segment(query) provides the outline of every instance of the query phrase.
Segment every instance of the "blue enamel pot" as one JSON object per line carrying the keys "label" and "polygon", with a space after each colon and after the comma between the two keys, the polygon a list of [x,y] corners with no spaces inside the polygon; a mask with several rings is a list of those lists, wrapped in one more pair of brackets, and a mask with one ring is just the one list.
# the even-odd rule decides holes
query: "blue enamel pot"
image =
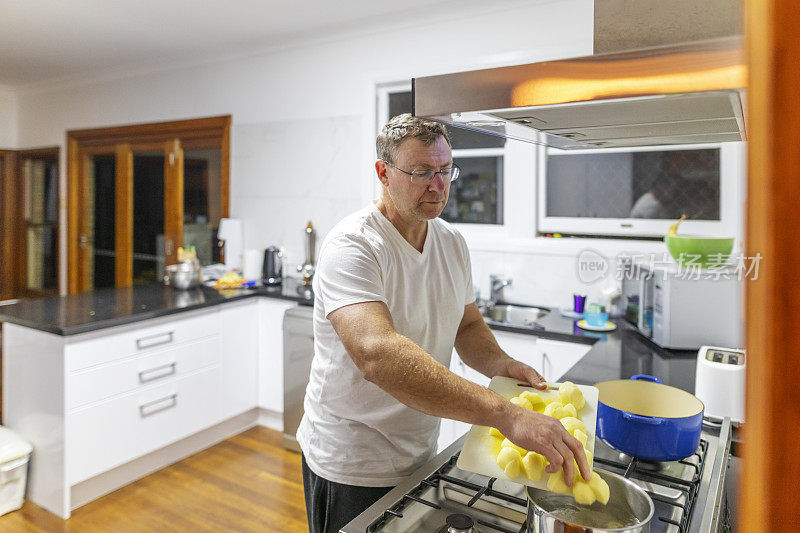
{"label": "blue enamel pot", "polygon": [[637,375],[628,380],[618,380],[602,382],[595,385],[599,390],[599,399],[597,417],[597,436],[612,447],[634,457],[656,461],[673,461],[685,458],[693,454],[699,445],[704,408],[703,403],[693,395],[680,389],[662,384],[660,380],[652,376]]}

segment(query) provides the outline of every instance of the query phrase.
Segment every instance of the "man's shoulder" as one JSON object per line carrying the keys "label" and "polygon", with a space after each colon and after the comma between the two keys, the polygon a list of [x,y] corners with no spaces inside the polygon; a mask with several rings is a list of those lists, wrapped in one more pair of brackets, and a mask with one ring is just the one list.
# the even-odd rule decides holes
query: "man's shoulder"
{"label": "man's shoulder", "polygon": [[372,242],[379,237],[375,229],[374,210],[373,206],[368,206],[345,217],[341,220],[329,231],[324,240],[323,246],[328,242],[340,240],[354,240],[368,243]]}
{"label": "man's shoulder", "polygon": [[432,219],[432,224],[436,231],[442,238],[457,242],[458,243],[465,243],[464,238],[454,225],[439,217]]}

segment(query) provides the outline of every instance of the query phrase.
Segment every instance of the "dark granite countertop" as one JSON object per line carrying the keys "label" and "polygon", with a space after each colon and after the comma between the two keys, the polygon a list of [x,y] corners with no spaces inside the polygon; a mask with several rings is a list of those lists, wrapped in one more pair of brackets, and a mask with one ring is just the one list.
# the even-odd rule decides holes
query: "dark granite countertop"
{"label": "dark granite countertop", "polygon": [[291,300],[307,305],[313,305],[313,295],[309,289],[301,285],[294,278],[288,278],[282,286],[244,289],[217,290],[204,286],[189,290],[176,290],[162,284],[152,284],[121,288],[110,288],[63,296],[21,300],[14,304],[0,306],[0,322],[7,322],[65,336],[99,330],[172,314],[204,308],[226,302],[261,296]]}

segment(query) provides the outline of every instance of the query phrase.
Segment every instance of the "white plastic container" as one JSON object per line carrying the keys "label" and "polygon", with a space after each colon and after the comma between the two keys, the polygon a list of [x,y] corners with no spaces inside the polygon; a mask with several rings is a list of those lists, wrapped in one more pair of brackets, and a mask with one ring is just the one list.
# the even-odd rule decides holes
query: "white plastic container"
{"label": "white plastic container", "polygon": [[27,478],[27,468],[33,447],[8,428],[0,426],[0,516],[23,507]]}

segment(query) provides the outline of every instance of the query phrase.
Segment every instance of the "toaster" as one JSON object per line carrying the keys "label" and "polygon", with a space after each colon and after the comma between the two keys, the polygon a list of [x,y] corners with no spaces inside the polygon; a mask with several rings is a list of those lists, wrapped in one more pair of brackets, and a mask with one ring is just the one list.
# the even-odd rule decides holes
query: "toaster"
{"label": "toaster", "polygon": [[713,420],[720,420],[727,416],[734,422],[744,423],[745,407],[745,390],[746,352],[742,349],[738,349],[709,346],[703,346],[698,350],[695,386],[695,395],[705,404],[705,416]]}

